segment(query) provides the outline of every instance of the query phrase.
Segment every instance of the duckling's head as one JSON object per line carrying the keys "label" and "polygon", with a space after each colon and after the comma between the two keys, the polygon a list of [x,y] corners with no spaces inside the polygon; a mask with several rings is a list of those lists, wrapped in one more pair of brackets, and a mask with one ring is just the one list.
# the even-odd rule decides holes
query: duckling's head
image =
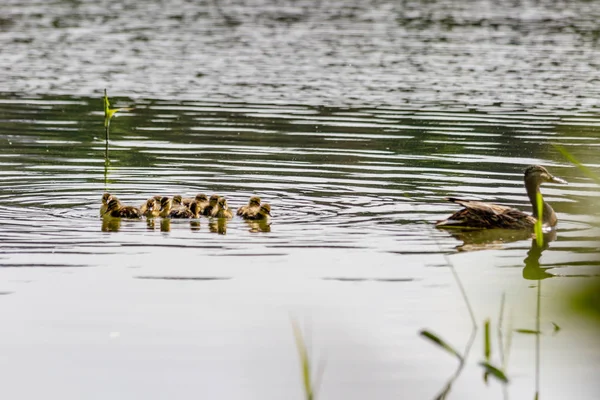
{"label": "duckling's head", "polygon": [[222,210],[227,210],[228,208],[227,202],[226,198],[222,197],[221,196],[218,200],[218,204],[219,208],[224,209]]}
{"label": "duckling's head", "polygon": [[102,204],[107,205],[108,203],[113,197],[110,193],[107,192],[103,194],[102,199]]}
{"label": "duckling's head", "polygon": [[215,206],[217,205],[220,197],[218,195],[214,194],[210,197],[209,201],[209,205],[214,207]]}
{"label": "duckling's head", "polygon": [[171,199],[168,197],[165,196],[161,198],[160,203],[161,210],[170,210],[172,203],[172,199]]}
{"label": "duckling's head", "polygon": [[107,210],[106,213],[109,213],[115,210],[118,210],[120,207],[119,201],[117,199],[111,198],[108,202],[107,206]]}
{"label": "duckling's head", "polygon": [[271,216],[271,208],[269,204],[267,203],[263,203],[265,204],[262,204],[259,211],[261,214]]}
{"label": "duckling's head", "polygon": [[538,165],[534,165],[527,168],[524,173],[524,178],[526,186],[532,185],[537,186],[541,185],[543,183],[553,183],[566,184],[567,182],[560,178],[554,176],[549,173],[546,168]]}
{"label": "duckling's head", "polygon": [[154,197],[149,199],[148,199],[146,203],[146,207],[148,211],[153,211],[155,208],[157,204],[157,202]]}
{"label": "duckling's head", "polygon": [[196,194],[195,200],[199,202],[204,202],[208,201],[208,196],[205,194],[200,193],[202,194]]}
{"label": "duckling's head", "polygon": [[182,196],[180,195],[174,195],[172,199],[172,204],[175,205],[181,205],[182,203]]}
{"label": "duckling's head", "polygon": [[260,206],[261,202],[261,201],[260,197],[256,196],[252,196],[249,200],[249,206]]}

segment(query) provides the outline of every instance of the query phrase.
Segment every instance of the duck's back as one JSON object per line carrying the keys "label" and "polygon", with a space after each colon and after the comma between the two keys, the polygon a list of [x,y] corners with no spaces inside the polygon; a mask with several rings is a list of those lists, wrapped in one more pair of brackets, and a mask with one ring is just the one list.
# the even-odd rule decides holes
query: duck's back
{"label": "duck's back", "polygon": [[531,229],[536,222],[535,218],[521,211],[514,208],[477,201],[466,200],[454,198],[447,198],[448,201],[464,206],[464,208],[458,211],[445,220],[437,221],[436,226],[442,228],[481,229],[490,229],[494,228],[509,229]]}

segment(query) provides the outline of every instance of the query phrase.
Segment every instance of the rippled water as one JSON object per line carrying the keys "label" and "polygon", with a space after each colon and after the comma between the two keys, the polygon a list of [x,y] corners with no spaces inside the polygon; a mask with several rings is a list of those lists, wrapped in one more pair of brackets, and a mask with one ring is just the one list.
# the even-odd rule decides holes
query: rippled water
{"label": "rippled water", "polygon": [[[302,398],[299,365],[290,319],[299,321],[308,341],[315,370],[325,361],[320,398],[435,398],[455,372],[456,360],[417,334],[428,328],[461,350],[470,342],[471,319],[454,273],[458,275],[479,326],[490,317],[494,335],[492,363],[501,364],[495,333],[504,297],[503,329],[540,329],[544,335],[513,333],[507,368],[510,398],[532,398],[537,386],[543,398],[597,398],[596,373],[600,358],[595,321],[574,312],[565,293],[598,277],[598,187],[587,174],[566,159],[555,145],[562,146],[599,176],[600,126],[597,111],[597,9],[592,2],[291,2],[160,2],[132,3],[77,1],[6,3],[0,21],[0,123],[0,313],[4,323],[0,338],[1,393],[10,398],[157,398]],[[542,252],[524,236],[451,235],[432,226],[459,208],[443,199],[448,196],[480,198],[530,211],[522,180],[523,168],[540,163],[570,184],[545,186],[542,191],[559,215],[557,235]],[[103,221],[98,214],[101,196],[107,190],[133,206],[154,195],[219,193],[236,209],[255,194],[272,205],[272,224],[250,224],[238,218],[227,221]],[[497,382],[483,383],[481,328],[448,398],[506,398]],[[105,86],[116,107],[134,107],[112,119],[107,158],[101,94]]]}

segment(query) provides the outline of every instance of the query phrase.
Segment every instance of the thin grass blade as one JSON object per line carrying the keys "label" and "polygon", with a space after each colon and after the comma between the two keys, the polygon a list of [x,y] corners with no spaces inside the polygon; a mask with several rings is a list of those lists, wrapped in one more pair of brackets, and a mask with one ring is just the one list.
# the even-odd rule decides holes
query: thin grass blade
{"label": "thin grass blade", "polygon": [[595,173],[590,169],[577,160],[575,157],[562,146],[556,144],[552,144],[554,148],[562,154],[567,160],[573,164],[578,168],[589,178],[593,180],[600,185],[600,176]]}
{"label": "thin grass blade", "polygon": [[515,329],[515,332],[523,334],[529,334],[536,335],[541,334],[541,332],[537,330],[527,329]]}
{"label": "thin grass blade", "polygon": [[504,384],[506,384],[509,382],[508,378],[503,371],[487,362],[480,362],[479,365],[483,367],[489,375],[494,377]]}
{"label": "thin grass blade", "polygon": [[314,400],[313,391],[313,387],[311,381],[311,376],[310,365],[307,348],[301,331],[296,321],[292,321],[293,330],[296,342],[296,346],[300,357],[303,383],[305,394],[307,400]]}
{"label": "thin grass blade", "polygon": [[426,338],[457,358],[458,358],[461,364],[464,360],[461,354],[455,349],[445,341],[433,333],[426,330],[420,331],[420,335]]}
{"label": "thin grass blade", "polygon": [[536,194],[536,204],[538,213],[536,222],[534,227],[536,242],[539,247],[543,247],[544,243],[543,229],[542,224],[543,226],[543,198],[539,190]]}

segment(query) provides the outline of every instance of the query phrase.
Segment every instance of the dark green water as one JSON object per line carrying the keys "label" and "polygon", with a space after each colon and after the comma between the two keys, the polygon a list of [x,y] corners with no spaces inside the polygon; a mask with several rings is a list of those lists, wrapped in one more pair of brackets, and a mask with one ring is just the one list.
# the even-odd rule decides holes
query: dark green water
{"label": "dark green water", "polygon": [[[325,362],[319,399],[434,399],[458,368],[456,359],[417,334],[426,328],[468,354],[447,398],[533,398],[537,389],[541,399],[595,399],[599,390],[596,377],[600,360],[597,315],[588,311],[597,307],[598,245],[598,186],[554,147],[561,145],[599,176],[600,127],[597,106],[597,12],[592,3],[492,2],[229,2],[123,3],[89,1],[22,4],[8,1],[0,22],[0,63],[7,72],[0,77],[0,215],[0,356],[1,393],[7,398],[203,398],[260,399],[302,398],[300,366],[290,320],[297,319],[306,334],[315,370],[320,360]],[[559,215],[557,235],[541,252],[528,237],[456,237],[432,225],[458,209],[443,197],[472,197],[531,211],[522,181],[524,167],[539,163],[570,184],[543,186],[543,194]],[[199,192],[223,194],[235,209],[256,193],[273,206],[272,224],[256,226],[237,218],[220,225],[202,217],[198,223],[127,221],[105,224],[97,213],[105,190],[134,205],[155,194],[192,196]],[[483,381],[483,321],[492,322],[492,364],[505,367],[510,383],[505,392],[497,380]],[[101,94],[105,86],[116,107],[135,107],[112,120],[107,160]],[[463,286],[479,328],[471,348],[472,321],[458,282]],[[497,333],[500,324],[507,349],[502,354]],[[521,333],[539,328],[541,335]]]}

